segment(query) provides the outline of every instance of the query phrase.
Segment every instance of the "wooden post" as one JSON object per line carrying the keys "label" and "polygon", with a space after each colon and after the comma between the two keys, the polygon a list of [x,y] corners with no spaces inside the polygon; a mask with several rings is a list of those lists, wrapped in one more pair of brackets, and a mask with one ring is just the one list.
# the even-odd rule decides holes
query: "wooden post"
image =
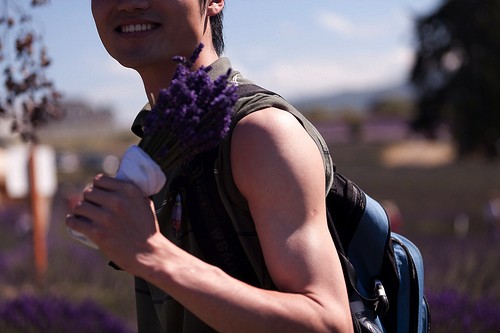
{"label": "wooden post", "polygon": [[47,254],[47,243],[46,239],[47,229],[47,224],[45,210],[45,201],[40,194],[37,187],[36,158],[36,145],[31,143],[29,151],[28,168],[28,173],[30,193],[30,199],[32,215],[33,231],[33,239],[34,261],[35,275],[36,283],[39,288],[44,288],[46,284],[46,277],[48,265]]}

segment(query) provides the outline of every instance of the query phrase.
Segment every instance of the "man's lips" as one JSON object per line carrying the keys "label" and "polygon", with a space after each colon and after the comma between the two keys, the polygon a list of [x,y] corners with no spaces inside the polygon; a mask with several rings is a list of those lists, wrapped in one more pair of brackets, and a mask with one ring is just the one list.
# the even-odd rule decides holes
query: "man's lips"
{"label": "man's lips", "polygon": [[160,24],[150,23],[134,23],[130,24],[125,24],[121,25],[116,28],[116,31],[122,33],[137,33],[150,31],[158,27],[159,25]]}

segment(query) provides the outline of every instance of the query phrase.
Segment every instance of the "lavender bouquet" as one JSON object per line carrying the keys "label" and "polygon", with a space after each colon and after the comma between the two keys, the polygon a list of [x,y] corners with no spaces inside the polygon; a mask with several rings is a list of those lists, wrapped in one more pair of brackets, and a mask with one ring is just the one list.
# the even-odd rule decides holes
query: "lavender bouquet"
{"label": "lavender bouquet", "polygon": [[[145,196],[150,196],[160,191],[166,181],[165,172],[188,161],[200,153],[216,147],[229,131],[234,105],[237,101],[236,86],[228,83],[230,70],[213,81],[208,74],[211,68],[203,66],[193,72],[192,68],[203,48],[203,44],[200,44],[189,59],[178,56],[172,59],[178,63],[175,74],[169,87],[161,90],[157,99],[151,110],[147,115],[143,127],[143,137],[137,146],[131,146],[123,156],[116,177],[131,181],[141,188]],[[98,247],[83,235],[70,229],[72,236],[86,245],[96,248]]]}
{"label": "lavender bouquet", "polygon": [[228,132],[231,121],[233,107],[237,99],[236,85],[227,85],[230,71],[213,81],[208,74],[210,67],[202,67],[194,72],[190,70],[203,48],[203,44],[199,44],[189,61],[182,57],[174,57],[179,64],[170,86],[166,89],[162,89],[156,102],[151,111],[146,117],[144,125],[144,137],[138,145],[165,171],[192,158],[199,153],[216,147]]}

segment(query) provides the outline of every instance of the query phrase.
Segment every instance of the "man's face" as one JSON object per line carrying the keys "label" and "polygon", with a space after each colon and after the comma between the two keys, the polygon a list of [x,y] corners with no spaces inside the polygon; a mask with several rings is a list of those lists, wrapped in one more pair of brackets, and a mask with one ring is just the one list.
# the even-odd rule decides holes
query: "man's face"
{"label": "man's face", "polygon": [[154,66],[164,66],[174,55],[189,55],[200,41],[205,28],[205,19],[201,12],[199,0],[92,0],[92,11],[99,35],[108,53],[124,66],[133,68],[139,71],[144,68]]}

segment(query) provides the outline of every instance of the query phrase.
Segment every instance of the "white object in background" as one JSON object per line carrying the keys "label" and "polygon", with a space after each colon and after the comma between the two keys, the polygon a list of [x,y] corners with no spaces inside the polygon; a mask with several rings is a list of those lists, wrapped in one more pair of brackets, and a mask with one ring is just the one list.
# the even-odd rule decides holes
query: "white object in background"
{"label": "white object in background", "polygon": [[27,196],[29,192],[28,167],[28,158],[29,148],[25,145],[16,145],[8,148],[5,155],[6,156],[5,175],[5,184],[8,197],[17,199],[18,198],[23,198]]}
{"label": "white object in background", "polygon": [[[27,145],[16,145],[8,148],[5,155],[5,179],[7,195],[11,198],[23,198],[28,196],[30,190],[29,185],[28,169],[29,153],[31,148]],[[55,194],[57,187],[56,154],[52,147],[45,145],[38,145],[33,147],[34,151],[36,181],[35,185],[40,196],[45,197],[51,197]]]}

